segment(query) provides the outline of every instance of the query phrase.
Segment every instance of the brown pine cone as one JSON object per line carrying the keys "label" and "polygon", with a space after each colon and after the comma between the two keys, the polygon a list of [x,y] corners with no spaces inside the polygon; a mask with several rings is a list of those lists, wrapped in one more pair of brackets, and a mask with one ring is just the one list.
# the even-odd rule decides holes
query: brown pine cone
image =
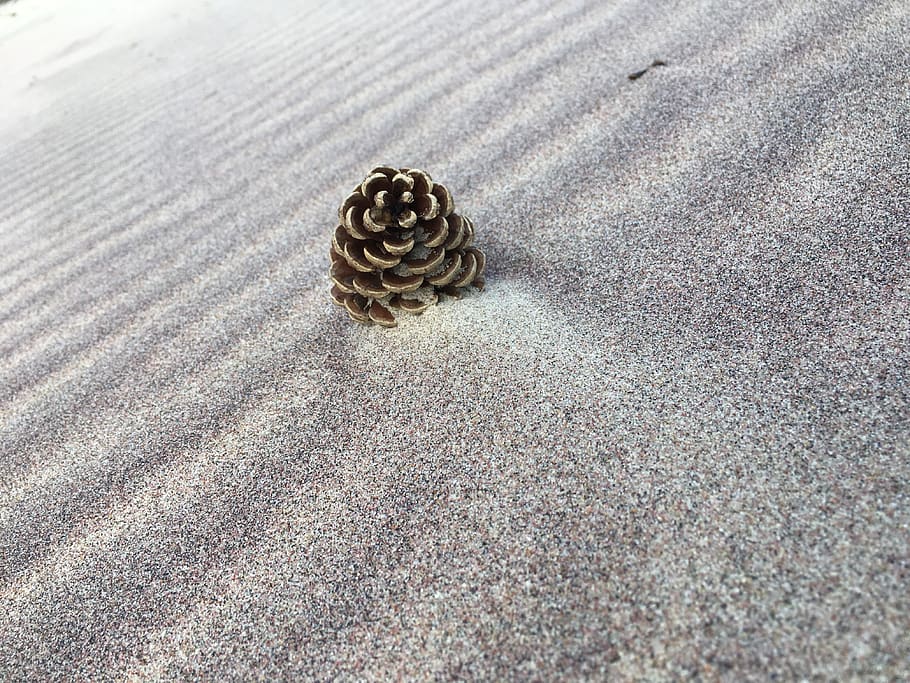
{"label": "brown pine cone", "polygon": [[474,226],[471,220],[454,212],[454,201],[445,186],[434,182],[426,172],[416,169],[382,167],[374,168],[363,182],[346,198],[339,209],[340,224],[335,228],[330,252],[333,301],[346,309],[352,319],[365,324],[374,323],[390,327],[397,325],[394,310],[418,314],[436,303],[440,293],[459,298],[466,287],[483,288],[484,254],[473,246]]}

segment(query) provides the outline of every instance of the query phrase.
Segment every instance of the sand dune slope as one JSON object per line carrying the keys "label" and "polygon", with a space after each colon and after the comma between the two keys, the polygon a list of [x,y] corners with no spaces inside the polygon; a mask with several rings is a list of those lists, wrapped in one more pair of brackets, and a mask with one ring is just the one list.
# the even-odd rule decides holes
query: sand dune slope
{"label": "sand dune slope", "polygon": [[[0,6],[0,545],[0,680],[770,680],[910,679],[910,159],[910,13],[904,0],[783,2],[523,2],[516,5],[476,1],[185,3],[59,5],[21,0]],[[338,201],[378,163],[424,167],[450,187],[488,256],[487,291],[444,303],[391,331],[355,326],[327,298],[327,251]],[[634,81],[626,77],[656,59],[667,61]]]}

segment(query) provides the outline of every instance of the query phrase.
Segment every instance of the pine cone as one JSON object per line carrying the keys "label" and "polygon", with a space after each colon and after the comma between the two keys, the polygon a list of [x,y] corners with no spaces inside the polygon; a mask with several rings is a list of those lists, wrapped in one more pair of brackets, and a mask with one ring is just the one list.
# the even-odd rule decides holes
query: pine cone
{"label": "pine cone", "polygon": [[454,201],[445,186],[434,182],[426,172],[416,169],[382,167],[373,169],[363,182],[350,193],[339,209],[340,224],[335,228],[330,252],[333,301],[346,309],[351,318],[358,322],[392,327],[396,325],[395,310],[418,314],[437,302],[440,293],[459,298],[466,287],[483,288],[484,254],[473,246],[474,226],[471,220],[454,212]]}

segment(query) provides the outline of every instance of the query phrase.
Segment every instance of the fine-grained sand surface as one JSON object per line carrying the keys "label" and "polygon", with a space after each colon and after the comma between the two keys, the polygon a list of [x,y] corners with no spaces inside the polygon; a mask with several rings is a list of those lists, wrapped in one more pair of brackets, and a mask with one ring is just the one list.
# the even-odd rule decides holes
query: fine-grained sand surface
{"label": "fine-grained sand surface", "polygon": [[[696,2],[318,2],[120,3],[18,2],[0,8],[0,680],[683,680],[897,680],[910,678],[910,12],[905,1]],[[488,261],[487,289],[389,329],[356,327],[328,298],[328,248],[337,204],[372,165],[423,167],[452,190],[459,208],[473,218]],[[633,81],[626,77],[656,59],[668,62]]]}

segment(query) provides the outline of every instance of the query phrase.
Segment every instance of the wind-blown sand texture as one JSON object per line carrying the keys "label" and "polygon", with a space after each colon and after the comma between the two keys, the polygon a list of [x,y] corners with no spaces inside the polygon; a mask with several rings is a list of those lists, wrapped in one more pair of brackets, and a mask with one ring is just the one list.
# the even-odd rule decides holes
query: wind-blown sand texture
{"label": "wind-blown sand texture", "polygon": [[[910,678],[910,388],[910,46],[907,2],[523,2],[425,2],[43,3],[19,0],[0,9],[0,680],[132,679],[462,680],[894,680]],[[328,300],[328,250],[337,204],[366,171],[380,162],[425,168],[445,182],[477,226],[477,243],[488,255],[487,291],[402,321],[397,330],[357,327]],[[669,64],[627,79],[658,57]]]}

